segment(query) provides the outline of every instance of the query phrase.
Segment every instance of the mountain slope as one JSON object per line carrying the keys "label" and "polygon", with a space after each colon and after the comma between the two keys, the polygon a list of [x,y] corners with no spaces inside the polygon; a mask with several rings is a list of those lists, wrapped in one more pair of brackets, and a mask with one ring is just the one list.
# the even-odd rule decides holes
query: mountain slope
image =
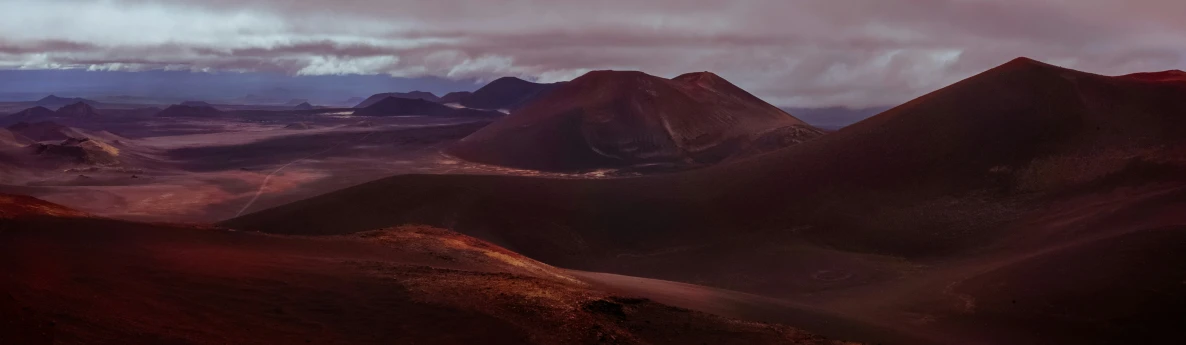
{"label": "mountain slope", "polygon": [[[346,232],[360,227],[351,223],[382,223],[407,218],[468,217],[469,207],[491,202],[507,212],[482,211],[482,217],[512,218],[534,209],[530,218],[547,218],[583,235],[603,238],[611,232],[636,235],[707,228],[719,223],[767,227],[763,224],[851,221],[841,215],[857,210],[893,209],[952,195],[987,192],[990,199],[1061,190],[1123,170],[1129,163],[1143,159],[1156,162],[1176,159],[1173,150],[1186,136],[1186,101],[1177,97],[1185,86],[1143,83],[1076,72],[1021,59],[937,91],[828,136],[754,159],[676,175],[604,180],[559,180],[495,176],[397,176],[230,221],[234,226],[279,232],[289,219],[318,217],[300,228],[309,233]],[[835,223],[870,239],[846,239],[847,245],[878,241],[877,250],[908,254],[916,242],[971,240],[921,232],[916,238],[868,232],[885,224]],[[338,216],[322,213],[364,201],[389,189],[399,189],[412,185],[405,194],[417,204],[404,204],[401,198],[372,206],[375,210],[352,209],[349,222],[338,222]],[[512,198],[516,201],[505,204],[494,201]]]}
{"label": "mountain slope", "polygon": [[[690,282],[781,297],[965,343],[985,338],[1008,344],[1079,343],[1104,345],[1140,333],[1132,339],[1166,338],[1176,333],[1164,323],[1114,323],[1098,320],[1148,320],[1156,314],[1181,319],[1181,291],[1142,290],[1141,281],[1165,288],[1185,274],[1174,265],[1133,266],[1135,262],[1158,262],[1172,256],[1172,244],[1182,238],[1174,226],[1186,223],[1186,104],[1186,83],[1088,74],[1019,58],[821,138],[758,157],[677,174],[602,180],[554,179],[502,176],[396,176],[230,220],[224,224],[239,229],[281,233],[338,234],[409,222],[443,225],[490,241],[551,265]],[[1041,258],[1044,252],[1085,258],[1090,249],[1121,239],[1134,239],[1125,255],[1094,258],[1096,265],[1111,265],[1117,283],[1108,285],[1046,284],[1029,277],[1068,274],[1075,281],[1091,281],[1094,266],[1063,267]],[[1142,307],[1093,306],[1085,316],[1051,314],[1051,310],[1093,303],[1082,298],[1087,293],[1143,299]],[[1012,300],[1008,296],[1024,293],[1024,308],[973,303]],[[1018,328],[1020,324],[1061,326],[1042,329]],[[993,287],[994,275],[1009,285]],[[1103,216],[1098,222],[1078,222]]]}
{"label": "mountain slope", "polygon": [[689,166],[717,163],[759,143],[781,141],[761,139],[764,135],[782,133],[773,130],[788,127],[798,127],[804,130],[791,138],[790,143],[810,140],[821,133],[801,121],[766,103],[711,73],[691,73],[669,80],[638,72],[594,71],[565,84],[520,110],[468,137],[449,149],[449,153],[464,159],[482,163],[540,170],[578,170],[609,167],[625,167],[654,164]]}

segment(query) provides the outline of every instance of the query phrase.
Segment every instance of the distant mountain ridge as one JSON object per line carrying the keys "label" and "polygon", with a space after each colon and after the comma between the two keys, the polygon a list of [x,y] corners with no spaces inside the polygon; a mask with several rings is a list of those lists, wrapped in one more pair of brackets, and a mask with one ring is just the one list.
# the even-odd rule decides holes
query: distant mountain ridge
{"label": "distant mountain ridge", "polygon": [[461,99],[461,105],[471,108],[498,110],[514,110],[526,105],[535,99],[543,96],[555,88],[565,83],[536,83],[513,77],[502,77],[491,82]]}
{"label": "distant mountain ridge", "polygon": [[83,98],[65,98],[56,96],[51,94],[35,102],[36,106],[41,106],[49,108],[56,108],[81,102],[85,103],[92,106],[97,106],[101,104],[100,102]]}

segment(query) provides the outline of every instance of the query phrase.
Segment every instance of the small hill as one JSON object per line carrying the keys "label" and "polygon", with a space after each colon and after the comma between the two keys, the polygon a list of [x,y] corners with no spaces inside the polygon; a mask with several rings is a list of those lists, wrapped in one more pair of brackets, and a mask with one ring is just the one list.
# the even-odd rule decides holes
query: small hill
{"label": "small hill", "polygon": [[302,104],[307,104],[309,100],[305,99],[292,99],[287,102],[283,105],[294,106],[296,106]]}
{"label": "small hill", "polygon": [[547,84],[531,82],[513,77],[503,77],[493,81],[460,100],[462,105],[470,108],[500,110],[515,110],[546,94],[564,83],[553,83]]}
{"label": "small hill", "polygon": [[305,102],[300,103],[295,106],[294,105],[294,109],[299,110],[310,110],[317,109],[317,107],[310,104],[311,103]]}
{"label": "small hill", "polygon": [[58,109],[55,113],[57,116],[73,118],[95,118],[100,117],[100,113],[90,105],[84,102],[77,102]]}
{"label": "small hill", "polygon": [[[469,161],[527,169],[564,171],[603,168],[617,168],[656,164],[690,167],[717,163],[745,152],[763,152],[819,137],[823,133],[711,73],[692,73],[668,79],[630,71],[595,71],[562,85],[518,111],[464,139],[449,149],[449,153]],[[782,130],[793,126],[796,130]]]}
{"label": "small hill", "polygon": [[160,117],[215,117],[223,115],[221,110],[208,106],[196,106],[172,105],[154,115]]}
{"label": "small hill", "polygon": [[472,92],[464,91],[462,92],[451,92],[443,96],[439,99],[439,103],[449,104],[454,103],[460,104],[464,99],[472,95]]}
{"label": "small hill", "polygon": [[354,106],[354,108],[365,108],[374,104],[387,98],[398,98],[416,100],[418,99],[436,103],[440,100],[435,94],[429,92],[417,91],[411,91],[413,92],[401,93],[402,92],[384,93],[376,94],[371,96]]}
{"label": "small hill", "polygon": [[492,117],[502,116],[502,114],[497,112],[472,109],[460,109],[451,107],[434,102],[422,99],[413,99],[393,97],[388,97],[365,108],[359,109],[354,111],[354,115],[365,116],[408,116],[412,115],[427,116],[469,116]]}

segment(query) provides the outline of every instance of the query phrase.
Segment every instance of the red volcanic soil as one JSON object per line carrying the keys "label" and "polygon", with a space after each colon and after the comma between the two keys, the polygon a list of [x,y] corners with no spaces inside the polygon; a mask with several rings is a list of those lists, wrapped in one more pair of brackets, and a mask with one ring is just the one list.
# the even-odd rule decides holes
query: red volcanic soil
{"label": "red volcanic soil", "polygon": [[495,80],[470,94],[460,101],[462,105],[471,108],[498,110],[516,110],[547,94],[564,83],[553,83],[549,84],[535,83],[512,77],[504,77]]}
{"label": "red volcanic soil", "polygon": [[397,98],[413,100],[423,100],[436,103],[441,99],[431,92],[415,91],[412,92],[402,93],[401,92],[385,93],[376,94],[371,96],[354,106],[354,108],[365,108],[375,104],[388,98]]}
{"label": "red volcanic soil", "polygon": [[[503,119],[464,139],[448,151],[455,156],[475,162],[540,170],[577,170],[607,167],[623,167],[654,164],[695,165],[716,163],[751,148],[756,143],[781,145],[789,135],[792,143],[808,140],[823,133],[711,73],[690,73],[670,80],[637,72],[595,71],[569,82]],[[798,127],[799,131],[777,131],[787,127]],[[762,139],[768,135],[779,139]]]}
{"label": "red volcanic soil", "polygon": [[94,108],[88,104],[82,101],[62,107],[55,112],[56,115],[61,117],[82,118],[92,118],[100,116],[99,112]]}
{"label": "red volcanic soil", "polygon": [[[1079,343],[1094,344],[1186,341],[1173,320],[1186,319],[1186,275],[1181,224],[1186,224],[1186,85],[1089,74],[1020,58],[820,138],[750,159],[677,174],[601,180],[551,179],[503,176],[396,176],[230,220],[227,227],[276,233],[341,234],[407,223],[436,224],[484,239],[551,265],[681,281],[761,294],[796,301],[885,326],[909,330],[956,343],[1019,344]],[[551,105],[543,100],[511,116],[531,115]],[[569,97],[562,88],[547,99]],[[606,88],[607,98],[623,90]]]}
{"label": "red volcanic soil", "polygon": [[447,104],[450,103],[460,103],[466,98],[473,94],[472,92],[465,91],[463,92],[451,92],[443,96],[439,99],[439,103]]}
{"label": "red volcanic soil", "polygon": [[402,116],[411,115],[434,116],[503,116],[498,112],[473,109],[460,109],[451,107],[427,100],[419,99],[411,99],[395,97],[388,97],[382,100],[364,108],[360,109],[354,111],[354,115],[367,116]]}
{"label": "red volcanic soil", "polygon": [[133,223],[86,217],[31,198],[0,196],[0,270],[0,342],[7,344],[627,344],[843,344],[784,326],[734,320],[656,303],[646,299],[614,296],[559,270],[479,240],[437,228],[410,226],[373,231],[351,236],[315,238],[278,236],[158,224]]}
{"label": "red volcanic soil", "polygon": [[155,116],[160,117],[216,117],[222,115],[222,111],[210,106],[172,105],[157,113]]}

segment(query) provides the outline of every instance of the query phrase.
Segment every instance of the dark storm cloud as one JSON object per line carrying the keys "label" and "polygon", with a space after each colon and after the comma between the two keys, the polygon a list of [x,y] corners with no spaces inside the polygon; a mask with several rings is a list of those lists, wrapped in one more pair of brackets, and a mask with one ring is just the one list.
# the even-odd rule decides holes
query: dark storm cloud
{"label": "dark storm cloud", "polygon": [[132,0],[78,1],[9,0],[0,5],[0,17],[0,67],[19,68],[168,69],[264,71],[304,75],[349,74],[381,74],[487,80],[506,75],[552,80],[568,79],[592,69],[637,69],[666,77],[689,71],[712,70],[776,104],[796,106],[860,106],[896,104],[1017,57],[1025,56],[1106,75],[1183,67],[1186,2],[1161,0],[846,0],[632,1],[458,0],[406,1],[356,0]]}

